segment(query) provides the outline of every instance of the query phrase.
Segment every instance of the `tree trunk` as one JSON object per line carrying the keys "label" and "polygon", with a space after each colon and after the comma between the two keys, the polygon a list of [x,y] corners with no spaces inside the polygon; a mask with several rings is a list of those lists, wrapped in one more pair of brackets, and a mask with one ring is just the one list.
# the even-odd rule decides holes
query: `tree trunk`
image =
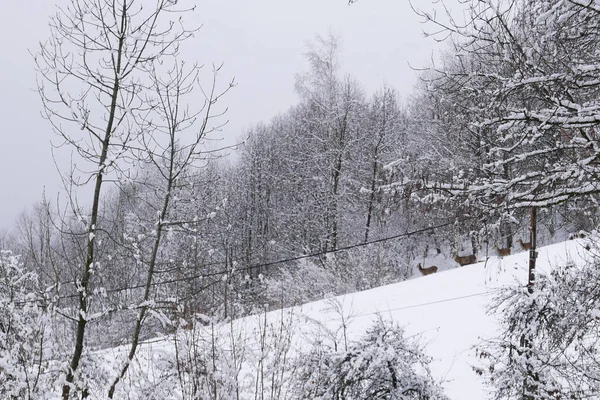
{"label": "tree trunk", "polygon": [[119,94],[120,86],[121,61],[123,52],[124,34],[127,21],[126,18],[126,4],[123,3],[121,22],[121,31],[123,34],[119,39],[117,58],[114,81],[111,97],[111,105],[99,160],[97,165],[98,171],[96,176],[92,207],[90,218],[87,231],[88,236],[87,241],[87,253],[84,268],[84,273],[78,288],[79,296],[79,309],[74,351],[70,363],[65,382],[62,389],[62,400],[69,400],[71,388],[83,353],[87,321],[88,303],[87,299],[93,265],[95,261],[95,231],[97,227],[101,191],[103,180],[103,172],[105,168],[115,118],[117,98]]}
{"label": "tree trunk", "polygon": [[373,206],[375,197],[375,192],[377,173],[377,161],[374,161],[373,164],[371,180],[371,185],[368,205],[367,210],[367,217],[365,229],[365,236],[364,240],[365,244],[368,241],[369,237],[371,223],[373,210]]}

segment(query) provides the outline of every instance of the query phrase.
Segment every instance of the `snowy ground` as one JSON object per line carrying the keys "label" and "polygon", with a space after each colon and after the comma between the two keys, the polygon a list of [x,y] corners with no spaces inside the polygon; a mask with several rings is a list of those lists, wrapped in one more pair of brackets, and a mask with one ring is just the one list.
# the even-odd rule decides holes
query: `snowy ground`
{"label": "snowy ground", "polygon": [[[525,285],[527,276],[528,253],[522,252],[505,258],[490,257],[487,261],[426,276],[366,291],[346,295],[331,299],[309,303],[302,306],[282,311],[274,311],[266,315],[266,321],[276,326],[282,315],[292,318],[293,345],[296,349],[308,347],[306,341],[317,330],[340,332],[341,323],[346,323],[349,339],[360,337],[378,315],[391,319],[406,327],[407,336],[421,335],[421,340],[426,346],[426,352],[433,358],[432,371],[436,378],[443,381],[443,385],[449,397],[456,400],[481,400],[486,398],[489,391],[471,367],[477,363],[474,347],[484,339],[493,337],[498,334],[498,327],[493,317],[486,314],[486,309],[494,293],[499,287],[507,285]],[[566,260],[580,261],[585,253],[581,240],[574,240],[539,248],[538,272],[548,271],[554,266],[564,264]],[[238,320],[224,330],[255,334],[247,337],[256,337],[256,332],[265,320],[265,314]],[[173,346],[170,339],[147,344],[141,354],[168,353]],[[248,369],[246,376],[250,379],[255,375]]]}

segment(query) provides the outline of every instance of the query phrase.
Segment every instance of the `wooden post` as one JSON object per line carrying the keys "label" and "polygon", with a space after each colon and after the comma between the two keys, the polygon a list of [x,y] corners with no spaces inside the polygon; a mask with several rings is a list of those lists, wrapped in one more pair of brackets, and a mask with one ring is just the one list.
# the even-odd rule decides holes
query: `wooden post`
{"label": "wooden post", "polygon": [[530,216],[530,238],[531,248],[529,252],[529,267],[528,286],[527,284],[528,291],[531,295],[533,293],[535,281],[535,270],[537,254],[536,247],[536,239],[537,235],[536,228],[536,207],[531,207]]}
{"label": "wooden post", "polygon": [[[539,376],[534,366],[528,361],[531,357],[531,333],[522,333],[520,347],[524,349],[520,354],[524,354],[527,361],[526,364],[526,372],[527,376],[524,380],[523,388],[525,392],[523,398],[525,400],[533,400],[538,398],[539,386]],[[536,207],[531,207],[530,214],[530,238],[531,248],[529,254],[529,273],[527,289],[529,294],[532,294],[534,290],[535,278],[535,270],[537,254],[536,247],[537,232],[536,231]],[[527,382],[530,378],[531,382]]]}

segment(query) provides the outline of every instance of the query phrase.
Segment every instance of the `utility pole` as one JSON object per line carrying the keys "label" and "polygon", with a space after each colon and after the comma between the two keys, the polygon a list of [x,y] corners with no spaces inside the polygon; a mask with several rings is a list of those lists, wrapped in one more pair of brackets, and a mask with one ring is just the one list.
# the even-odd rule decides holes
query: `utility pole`
{"label": "utility pole", "polygon": [[[526,370],[527,376],[524,380],[523,388],[524,392],[523,400],[533,400],[537,398],[539,380],[539,376],[534,367],[529,361],[532,352],[531,345],[531,334],[523,333],[521,337],[520,345],[523,350],[521,350],[527,360],[526,364],[527,372]],[[536,229],[536,217],[537,211],[536,207],[531,207],[530,214],[530,239],[531,247],[529,253],[529,272],[527,288],[529,294],[533,294],[535,281],[535,270],[537,254],[536,249],[536,238],[537,234]]]}
{"label": "utility pole", "polygon": [[535,270],[537,254],[536,247],[536,240],[537,236],[536,227],[536,219],[537,211],[536,207],[531,207],[530,214],[530,238],[531,248],[529,252],[529,265],[528,286],[527,284],[528,291],[531,295],[533,293],[535,281]]}

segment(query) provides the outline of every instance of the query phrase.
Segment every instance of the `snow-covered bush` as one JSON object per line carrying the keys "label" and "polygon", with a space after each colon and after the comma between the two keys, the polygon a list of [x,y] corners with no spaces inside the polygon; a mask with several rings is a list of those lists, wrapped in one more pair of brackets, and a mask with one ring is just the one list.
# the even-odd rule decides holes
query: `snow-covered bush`
{"label": "snow-covered bush", "polygon": [[379,318],[362,339],[350,344],[346,350],[337,351],[322,344],[318,345],[308,354],[301,355],[298,360],[299,366],[296,375],[296,399],[335,399],[358,400],[367,399],[404,400],[415,399],[430,400],[447,398],[432,377],[428,366],[430,361],[418,344],[405,338],[403,329],[397,325]]}
{"label": "snow-covered bush", "polygon": [[405,241],[397,242],[385,242],[356,248],[343,252],[337,254],[335,260],[335,268],[341,277],[346,277],[350,291],[357,291],[366,290],[407,279],[412,273],[410,266],[409,248],[414,244],[409,241]]}
{"label": "snow-covered bush", "polygon": [[293,314],[282,311],[279,319],[268,319],[266,312],[248,317],[244,323],[242,320],[217,323],[213,321],[207,326],[197,323],[193,324],[190,330],[180,329],[173,335],[176,354],[177,373],[182,399],[211,399],[215,400],[244,399],[287,399],[287,386],[295,366],[289,362],[294,321]]}
{"label": "snow-covered bush", "polygon": [[48,359],[50,355],[49,334],[50,313],[41,306],[37,297],[27,291],[35,282],[36,278],[35,274],[24,270],[18,256],[14,255],[10,252],[1,250],[0,255],[0,399],[35,399],[40,397],[46,390]]}
{"label": "snow-covered bush", "polygon": [[226,325],[222,327],[211,322],[208,327],[200,327],[200,324],[193,324],[190,330],[179,328],[173,336],[175,350],[177,373],[182,399],[209,398],[213,400],[235,398],[235,393],[240,391],[239,377],[240,363],[244,356],[244,343],[241,337],[226,329]]}
{"label": "snow-covered bush", "polygon": [[[495,399],[576,399],[591,398],[600,393],[600,258],[596,256],[581,266],[569,264],[555,270],[548,276],[538,276],[534,294],[529,294],[525,288],[506,288],[496,299],[491,308],[491,313],[498,313],[503,330],[499,339],[488,342],[477,350],[483,364],[475,368],[476,372],[485,376],[493,387]],[[597,254],[598,248],[590,249]]]}
{"label": "snow-covered bush", "polygon": [[336,293],[340,290],[343,283],[338,280],[336,275],[333,270],[317,264],[309,260],[302,260],[295,266],[281,269],[276,276],[266,279],[266,295],[273,306],[281,307],[299,305],[311,301],[323,298],[330,294]]}
{"label": "snow-covered bush", "polygon": [[411,271],[408,262],[403,262],[403,257],[398,255],[398,248],[392,246],[374,245],[363,248],[352,249],[348,251],[331,254],[319,260],[315,258],[302,260],[294,266],[286,266],[269,278],[265,279],[266,289],[265,294],[268,302],[277,307],[282,307],[298,305],[311,301],[320,300],[329,296],[365,290],[406,279]]}

